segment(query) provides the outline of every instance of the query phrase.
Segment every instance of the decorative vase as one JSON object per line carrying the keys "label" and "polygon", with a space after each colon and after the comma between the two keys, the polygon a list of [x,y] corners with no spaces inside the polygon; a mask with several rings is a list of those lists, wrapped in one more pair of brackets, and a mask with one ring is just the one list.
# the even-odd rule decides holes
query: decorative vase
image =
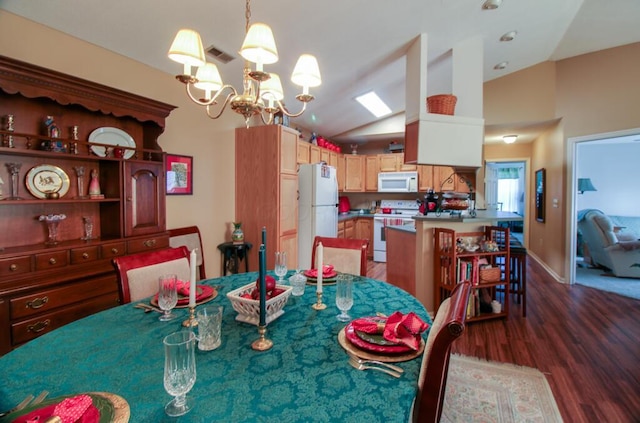
{"label": "decorative vase", "polygon": [[39,216],[39,221],[43,221],[46,223],[48,232],[48,239],[45,243],[45,245],[56,245],[58,242],[58,226],[61,220],[66,219],[66,215],[62,214],[50,214],[48,215],[43,215]]}
{"label": "decorative vase", "polygon": [[233,222],[234,228],[233,232],[232,233],[232,242],[235,244],[240,244],[244,242],[244,234],[242,229],[241,228],[241,222]]}

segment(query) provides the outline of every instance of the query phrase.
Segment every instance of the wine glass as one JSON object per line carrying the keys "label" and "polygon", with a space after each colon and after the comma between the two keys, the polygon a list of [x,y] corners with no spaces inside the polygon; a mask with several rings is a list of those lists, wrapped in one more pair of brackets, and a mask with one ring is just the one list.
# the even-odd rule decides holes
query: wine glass
{"label": "wine glass", "polygon": [[177,304],[178,299],[177,292],[177,275],[173,274],[167,274],[159,277],[158,304],[159,308],[164,312],[159,318],[160,321],[169,321],[178,317],[170,312]]}
{"label": "wine glass", "polygon": [[283,284],[283,278],[287,273],[286,252],[276,252],[275,266],[274,273],[279,277],[278,284]]}
{"label": "wine glass", "polygon": [[165,353],[164,382],[164,387],[167,392],[175,398],[165,405],[165,413],[170,416],[180,416],[186,414],[192,407],[192,401],[185,395],[191,390],[195,383],[196,379],[196,368],[195,357],[196,337],[194,333],[190,331],[184,330],[166,336],[163,341]]}
{"label": "wine glass", "polygon": [[339,274],[337,278],[336,287],[336,304],[341,313],[337,317],[338,320],[342,322],[347,322],[352,318],[346,313],[353,307],[353,293],[352,289],[353,283],[353,278],[351,275],[343,274]]}

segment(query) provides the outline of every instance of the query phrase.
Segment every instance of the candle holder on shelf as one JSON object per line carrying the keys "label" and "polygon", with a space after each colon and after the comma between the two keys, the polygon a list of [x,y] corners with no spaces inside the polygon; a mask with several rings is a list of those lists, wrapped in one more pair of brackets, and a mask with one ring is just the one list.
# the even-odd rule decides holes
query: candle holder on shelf
{"label": "candle holder on shelf", "polygon": [[273,345],[273,341],[266,338],[266,325],[259,325],[258,328],[259,338],[251,344],[252,349],[259,351],[265,351],[270,349]]}
{"label": "candle holder on shelf", "polygon": [[48,231],[48,239],[45,243],[45,245],[56,245],[58,242],[58,228],[60,221],[66,219],[66,215],[62,214],[50,214],[48,215],[41,215],[39,218],[40,221],[44,221],[46,223]]}
{"label": "candle holder on shelf", "polygon": [[76,173],[77,177],[77,194],[76,198],[79,199],[85,199],[89,198],[88,196],[84,195],[84,180],[85,170],[83,166],[74,166],[74,169]]}
{"label": "candle holder on shelf", "polygon": [[189,307],[189,317],[185,320],[183,321],[182,326],[185,327],[195,327],[199,324],[195,316],[195,307]]}
{"label": "candle holder on shelf", "polygon": [[[7,128],[5,129],[9,132],[14,132],[14,115],[10,114],[8,114],[6,118],[6,122]],[[11,148],[15,148],[14,142],[13,135],[10,134],[6,136],[6,139],[4,143],[5,147]]]}
{"label": "candle holder on shelf", "polygon": [[19,191],[18,193],[19,187],[18,183],[19,181],[19,174],[22,164],[23,163],[5,163],[8,169],[11,176],[11,196],[6,200],[23,200],[23,198],[19,197]]}
{"label": "candle holder on shelf", "polygon": [[70,150],[72,154],[78,154],[78,144],[77,142],[79,138],[79,126],[75,124],[72,128],[72,138],[74,142],[71,145]]}
{"label": "candle holder on shelf", "polygon": [[326,309],[327,305],[322,302],[322,298],[323,294],[322,292],[316,292],[317,298],[317,302],[311,306],[314,310],[322,310]]}

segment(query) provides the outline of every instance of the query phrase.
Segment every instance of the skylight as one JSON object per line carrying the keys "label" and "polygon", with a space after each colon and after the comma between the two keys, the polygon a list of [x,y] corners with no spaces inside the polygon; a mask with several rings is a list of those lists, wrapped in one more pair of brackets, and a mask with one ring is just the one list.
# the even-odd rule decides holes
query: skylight
{"label": "skylight", "polygon": [[356,97],[356,100],[377,118],[387,115],[391,113],[391,109],[382,101],[374,91],[372,91],[367,93],[360,96]]}

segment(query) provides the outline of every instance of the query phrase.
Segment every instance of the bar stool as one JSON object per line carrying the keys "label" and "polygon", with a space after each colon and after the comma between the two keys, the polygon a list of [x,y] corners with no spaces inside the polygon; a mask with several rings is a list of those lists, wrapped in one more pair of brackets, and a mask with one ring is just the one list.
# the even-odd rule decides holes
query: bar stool
{"label": "bar stool", "polygon": [[526,280],[527,258],[527,250],[518,242],[519,245],[511,245],[510,252],[510,271],[511,275],[510,280],[510,293],[515,295],[517,303],[522,305],[522,313],[523,317],[526,317]]}
{"label": "bar stool", "polygon": [[228,271],[233,274],[239,273],[239,262],[244,260],[245,266],[245,273],[249,271],[248,262],[248,255],[249,251],[252,247],[252,244],[246,242],[240,243],[226,242],[218,245],[217,248],[221,251],[222,257],[222,276],[226,275]]}

